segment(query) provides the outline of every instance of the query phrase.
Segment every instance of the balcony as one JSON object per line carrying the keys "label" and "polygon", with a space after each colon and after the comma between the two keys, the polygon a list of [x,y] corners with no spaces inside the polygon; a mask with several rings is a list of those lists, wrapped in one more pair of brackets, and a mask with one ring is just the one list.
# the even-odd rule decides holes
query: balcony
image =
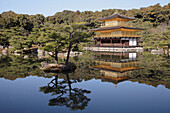
{"label": "balcony", "polygon": [[133,35],[119,34],[115,35],[109,34],[100,34],[102,35],[97,35],[93,37],[95,38],[102,37],[100,38],[105,37],[141,37],[141,35]]}

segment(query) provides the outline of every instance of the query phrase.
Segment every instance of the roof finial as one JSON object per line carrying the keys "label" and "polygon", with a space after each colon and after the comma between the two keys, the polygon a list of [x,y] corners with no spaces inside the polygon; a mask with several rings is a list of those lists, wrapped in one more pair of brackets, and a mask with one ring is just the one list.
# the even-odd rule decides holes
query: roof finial
{"label": "roof finial", "polygon": [[118,9],[117,8],[114,14],[117,14],[118,13]]}

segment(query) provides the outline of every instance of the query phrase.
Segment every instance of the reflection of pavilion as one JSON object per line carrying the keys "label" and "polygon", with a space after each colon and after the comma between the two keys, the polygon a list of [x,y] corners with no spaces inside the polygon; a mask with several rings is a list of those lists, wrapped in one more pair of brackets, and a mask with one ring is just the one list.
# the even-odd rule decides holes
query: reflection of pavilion
{"label": "reflection of pavilion", "polygon": [[117,83],[127,80],[131,78],[130,76],[132,71],[135,70],[142,69],[141,67],[137,67],[137,64],[139,64],[139,61],[135,58],[137,57],[136,53],[99,53],[96,56],[95,60],[99,65],[92,66],[93,69],[97,69],[100,70],[102,76],[99,78],[103,81],[111,82],[115,84],[119,84]]}

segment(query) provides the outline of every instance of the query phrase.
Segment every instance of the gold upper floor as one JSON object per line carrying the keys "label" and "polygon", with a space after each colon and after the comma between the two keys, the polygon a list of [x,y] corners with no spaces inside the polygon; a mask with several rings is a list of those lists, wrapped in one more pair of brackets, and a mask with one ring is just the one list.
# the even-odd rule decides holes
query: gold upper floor
{"label": "gold upper floor", "polygon": [[107,27],[118,26],[131,27],[132,27],[132,24],[127,21],[114,20],[112,21],[103,21],[105,22],[101,23],[101,27]]}
{"label": "gold upper floor", "polygon": [[96,32],[96,36],[94,37],[141,37],[141,35],[138,35],[138,32],[144,30],[143,28],[136,28],[132,27],[131,23],[128,21],[131,21],[135,19],[136,18],[126,17],[117,13],[114,13],[114,14],[107,17],[101,18],[98,19],[101,21],[103,21],[101,25],[101,27],[93,29],[90,29],[90,31]]}
{"label": "gold upper floor", "polygon": [[96,32],[96,36],[95,34],[94,38],[101,37],[141,37],[141,35],[137,35],[139,34],[137,32],[139,31],[113,31],[109,32]]}

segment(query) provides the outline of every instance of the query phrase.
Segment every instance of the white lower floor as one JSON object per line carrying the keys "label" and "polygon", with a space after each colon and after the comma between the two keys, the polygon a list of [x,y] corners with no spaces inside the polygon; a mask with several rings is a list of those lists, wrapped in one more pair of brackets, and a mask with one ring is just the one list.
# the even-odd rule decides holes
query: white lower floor
{"label": "white lower floor", "polygon": [[141,47],[127,48],[121,48],[107,47],[84,47],[84,50],[99,51],[106,52],[143,52],[143,48]]}

